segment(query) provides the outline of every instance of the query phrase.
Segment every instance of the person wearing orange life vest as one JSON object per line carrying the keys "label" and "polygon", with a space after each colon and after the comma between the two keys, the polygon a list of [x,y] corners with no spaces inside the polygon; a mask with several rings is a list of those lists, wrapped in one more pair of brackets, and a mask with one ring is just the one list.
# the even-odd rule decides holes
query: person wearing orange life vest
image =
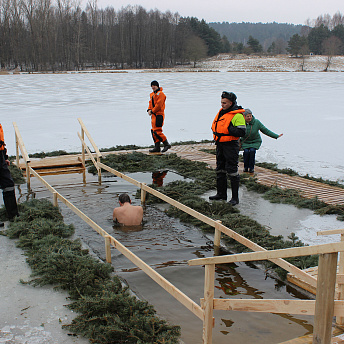
{"label": "person wearing orange life vest", "polygon": [[245,111],[242,107],[237,105],[236,97],[235,93],[223,91],[221,97],[221,107],[212,124],[212,130],[214,139],[216,146],[216,178],[217,194],[208,198],[211,200],[227,200],[227,174],[231,182],[232,197],[229,203],[234,206],[239,203],[239,196],[238,196],[240,177],[238,171],[239,147],[239,138],[245,135],[246,129],[246,125],[243,113]]}
{"label": "person wearing orange life vest", "polygon": [[[6,145],[4,141],[4,134],[3,129],[0,123],[0,186],[3,191],[3,199],[7,214],[10,220],[11,220],[18,215],[18,211],[16,199],[15,194],[14,182],[12,178],[8,167],[10,164],[7,153]],[[0,226],[3,226],[3,223],[0,223]]]}
{"label": "person wearing orange life vest", "polygon": [[163,88],[159,87],[159,83],[155,80],[151,82],[151,87],[153,91],[150,95],[149,106],[147,111],[149,116],[151,116],[151,125],[152,127],[151,132],[155,147],[148,151],[152,153],[156,153],[160,152],[160,142],[162,142],[164,146],[161,152],[165,152],[172,147],[171,146],[168,141],[165,135],[163,134],[162,129],[164,123],[165,113],[164,115],[166,96],[163,92]]}

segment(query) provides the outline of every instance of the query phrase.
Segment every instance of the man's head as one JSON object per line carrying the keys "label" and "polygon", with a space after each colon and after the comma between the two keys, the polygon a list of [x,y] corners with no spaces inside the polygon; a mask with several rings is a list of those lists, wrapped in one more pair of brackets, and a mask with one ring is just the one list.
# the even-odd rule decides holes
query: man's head
{"label": "man's head", "polygon": [[151,87],[153,91],[155,91],[159,89],[159,85],[158,81],[154,80],[151,82]]}
{"label": "man's head", "polygon": [[243,114],[245,118],[245,121],[248,123],[250,123],[252,119],[252,111],[249,109],[245,109],[245,112]]}
{"label": "man's head", "polygon": [[120,205],[123,205],[125,203],[130,203],[131,205],[131,200],[128,194],[124,193],[119,196],[119,201]]}
{"label": "man's head", "polygon": [[223,110],[228,110],[235,102],[237,98],[235,94],[231,92],[223,91],[221,97],[221,105]]}

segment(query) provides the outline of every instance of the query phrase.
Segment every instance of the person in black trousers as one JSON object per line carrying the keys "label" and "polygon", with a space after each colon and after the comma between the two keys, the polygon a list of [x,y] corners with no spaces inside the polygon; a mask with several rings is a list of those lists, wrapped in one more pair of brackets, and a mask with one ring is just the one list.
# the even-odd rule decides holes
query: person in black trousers
{"label": "person in black trousers", "polygon": [[[4,139],[4,135],[2,126],[0,123],[0,187],[3,191],[3,199],[7,214],[9,219],[12,220],[16,216],[18,216],[18,211],[16,199],[15,192],[14,182],[8,167],[10,164],[7,153],[6,146]],[[0,227],[5,225],[0,221]]]}

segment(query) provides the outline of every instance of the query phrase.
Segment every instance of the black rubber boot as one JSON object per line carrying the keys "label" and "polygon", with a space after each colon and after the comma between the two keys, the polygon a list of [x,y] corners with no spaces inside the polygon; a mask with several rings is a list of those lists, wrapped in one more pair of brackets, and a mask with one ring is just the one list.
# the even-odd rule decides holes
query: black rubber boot
{"label": "black rubber boot", "polygon": [[162,150],[162,153],[166,152],[167,150],[171,148],[171,146],[167,140],[166,139],[163,143],[164,146]]}
{"label": "black rubber boot", "polygon": [[238,194],[239,188],[240,176],[238,175],[236,176],[230,177],[232,193],[232,197],[230,201],[228,203],[234,206],[238,204],[239,204],[239,198]]}
{"label": "black rubber boot", "polygon": [[19,215],[17,205],[15,194],[15,193],[14,189],[13,191],[9,191],[3,192],[3,196],[4,204],[9,218],[11,221],[14,217]]}
{"label": "black rubber boot", "polygon": [[217,194],[209,197],[209,200],[227,200],[227,177],[225,173],[219,173],[221,174],[217,174],[216,185],[217,183]]}
{"label": "black rubber boot", "polygon": [[148,151],[151,153],[159,153],[160,151],[160,142],[155,142],[155,147],[152,149]]}

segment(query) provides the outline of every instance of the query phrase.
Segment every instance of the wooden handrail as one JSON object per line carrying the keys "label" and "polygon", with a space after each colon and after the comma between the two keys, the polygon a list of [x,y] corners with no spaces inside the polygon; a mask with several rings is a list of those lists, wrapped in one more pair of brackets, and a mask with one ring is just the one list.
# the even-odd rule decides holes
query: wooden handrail
{"label": "wooden handrail", "polygon": [[82,144],[83,148],[87,151],[88,155],[92,161],[94,165],[97,169],[97,170],[100,168],[96,165],[98,164],[94,158],[92,153],[89,149],[87,145],[81,136],[79,132],[77,132],[77,134]]}
{"label": "wooden handrail", "polygon": [[289,258],[299,256],[304,256],[318,254],[335,253],[339,252],[344,251],[344,242],[334,243],[310,246],[298,247],[284,249],[265,251],[263,252],[243,253],[231,255],[225,255],[217,257],[212,257],[189,260],[188,263],[191,266],[203,265],[212,264],[221,264],[237,262],[257,261],[261,260],[265,260],[273,258]]}
{"label": "wooden handrail", "polygon": [[94,141],[91,136],[84,124],[80,117],[78,120],[81,126],[93,147],[95,151],[96,155],[98,158],[102,157],[102,155]]}
{"label": "wooden handrail", "polygon": [[26,166],[26,174],[27,186],[29,190],[31,188],[30,177],[30,173],[29,168],[30,160],[28,155],[24,144],[20,133],[18,128],[16,122],[13,122],[14,130],[15,130],[16,148],[16,164],[19,169],[19,153],[18,146],[19,148]]}
{"label": "wooden handrail", "polygon": [[[13,124],[17,141],[18,144],[20,149],[21,153],[26,165],[30,162],[30,158],[29,157],[22,139],[21,135],[17,126],[16,122],[13,122]],[[18,165],[17,167],[19,167]]]}
{"label": "wooden handrail", "polygon": [[334,229],[334,230],[318,231],[317,234],[318,236],[325,235],[343,234],[344,234],[344,229]]}
{"label": "wooden handrail", "polygon": [[[304,300],[282,299],[214,299],[214,310],[242,311],[255,312],[273,313],[303,315],[315,315],[315,300]],[[344,300],[334,300],[334,316],[344,316]],[[201,299],[202,308],[204,303],[204,299]]]}

